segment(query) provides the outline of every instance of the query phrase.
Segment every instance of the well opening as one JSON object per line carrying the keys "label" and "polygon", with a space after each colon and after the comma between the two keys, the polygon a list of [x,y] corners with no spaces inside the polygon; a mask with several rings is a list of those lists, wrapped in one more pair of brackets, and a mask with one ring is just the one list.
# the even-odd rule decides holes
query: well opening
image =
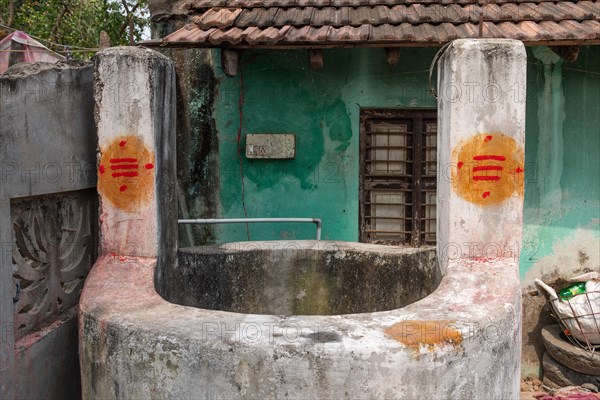
{"label": "well opening", "polygon": [[286,315],[333,315],[385,311],[403,307],[425,297],[436,289],[441,279],[434,247],[409,248],[325,241],[272,242],[247,242],[185,248],[179,249],[177,267],[165,272],[163,296],[169,301],[188,306],[241,313]]}

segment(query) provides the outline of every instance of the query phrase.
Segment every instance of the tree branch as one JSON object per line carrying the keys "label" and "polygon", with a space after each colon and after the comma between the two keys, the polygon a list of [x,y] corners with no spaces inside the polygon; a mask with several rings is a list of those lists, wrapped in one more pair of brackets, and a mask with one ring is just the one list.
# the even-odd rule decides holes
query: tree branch
{"label": "tree branch", "polygon": [[8,6],[8,20],[5,21],[2,15],[0,15],[0,23],[1,23],[9,27],[11,27],[14,22],[14,0],[10,0]]}
{"label": "tree branch", "polygon": [[9,3],[9,15],[8,20],[6,24],[7,26],[12,27],[12,26],[14,22],[15,13],[14,12],[14,0],[11,0]]}
{"label": "tree branch", "polygon": [[131,26],[132,24],[133,19],[135,11],[141,6],[141,1],[137,1],[133,8],[129,10],[126,0],[120,0],[123,5],[125,9],[127,14],[127,18],[121,26],[119,30],[119,34],[118,36],[119,38],[123,36],[127,27],[131,27],[131,31],[130,34],[130,39],[133,35],[133,29]]}
{"label": "tree branch", "polygon": [[125,9],[127,15],[129,15],[129,8],[127,3],[126,0],[121,0],[121,3]]}
{"label": "tree branch", "polygon": [[50,37],[52,41],[58,42],[59,37],[58,39],[57,35],[59,27],[65,14],[67,13],[68,7],[65,3],[63,6],[61,10],[51,31]]}

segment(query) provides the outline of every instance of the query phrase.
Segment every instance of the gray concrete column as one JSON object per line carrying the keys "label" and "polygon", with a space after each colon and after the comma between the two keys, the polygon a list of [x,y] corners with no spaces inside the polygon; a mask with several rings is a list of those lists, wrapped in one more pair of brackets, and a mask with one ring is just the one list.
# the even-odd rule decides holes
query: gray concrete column
{"label": "gray concrete column", "polygon": [[439,119],[438,152],[437,246],[442,270],[446,270],[449,260],[461,258],[478,258],[517,257],[521,244],[521,233],[523,201],[526,68],[526,51],[521,41],[498,39],[454,40],[441,57],[438,72]]}
{"label": "gray concrete column", "polygon": [[175,72],[171,61],[160,53],[146,49],[130,47],[119,47],[100,51],[95,58],[96,73],[95,80],[96,120],[98,131],[98,188],[100,196],[100,230],[101,254],[106,255],[150,257],[174,257],[177,241],[177,214],[175,190],[176,175],[175,148]]}

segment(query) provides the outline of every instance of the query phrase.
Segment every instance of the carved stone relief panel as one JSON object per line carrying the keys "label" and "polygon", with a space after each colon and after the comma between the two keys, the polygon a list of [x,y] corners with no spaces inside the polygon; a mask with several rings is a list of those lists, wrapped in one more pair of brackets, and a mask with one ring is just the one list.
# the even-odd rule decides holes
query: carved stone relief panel
{"label": "carved stone relief panel", "polygon": [[96,257],[97,250],[96,225],[96,194],[94,189],[70,192],[11,200],[11,216],[13,231],[13,252],[14,316],[15,340],[38,330],[48,323],[61,318],[69,309],[77,305],[85,279]]}

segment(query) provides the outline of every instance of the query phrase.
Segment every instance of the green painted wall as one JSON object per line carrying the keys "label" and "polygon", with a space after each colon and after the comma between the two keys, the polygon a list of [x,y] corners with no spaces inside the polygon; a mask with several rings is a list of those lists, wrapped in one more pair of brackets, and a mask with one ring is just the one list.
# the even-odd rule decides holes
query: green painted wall
{"label": "green painted wall", "polygon": [[[220,169],[220,217],[243,217],[237,138],[240,116],[243,120],[241,140],[246,209],[249,217],[317,217],[323,219],[323,238],[356,241],[358,237],[358,137],[360,108],[435,108],[436,103],[428,92],[427,69],[437,49],[403,48],[398,66],[388,66],[382,49],[341,49],[324,51],[325,67],[317,72],[309,69],[307,51],[260,51],[244,54],[242,73],[234,78],[225,77],[220,68],[218,51],[213,51],[213,58],[220,81],[214,115],[218,134]],[[539,276],[554,269],[568,274],[582,268],[598,268],[600,204],[600,46],[582,47],[578,60],[573,63],[562,62],[546,48],[529,49],[528,76],[526,157],[527,173],[525,197],[524,236],[525,246],[521,254],[522,276]],[[295,133],[297,140],[297,157],[292,160],[247,160],[243,154],[246,133]],[[249,225],[251,240],[314,238],[315,228],[310,225]],[[215,227],[218,242],[246,240],[246,227],[242,225]],[[241,76],[244,83],[244,100],[241,117],[239,111]]]}
{"label": "green painted wall", "polygon": [[[242,150],[245,145],[243,137],[246,133],[295,133],[297,142],[296,157],[292,160],[247,160],[242,152],[246,208],[249,217],[315,217],[323,219],[323,238],[351,241],[358,240],[358,187],[359,111],[361,107],[402,108],[410,107],[435,108],[435,99],[428,93],[427,72],[436,49],[406,49],[401,52],[402,61],[396,66],[388,66],[382,49],[341,49],[324,51],[325,67],[315,72],[309,68],[307,51],[260,51],[253,54],[245,54],[242,67],[244,87]],[[215,51],[214,57],[221,79],[219,90],[220,101],[216,107],[215,114],[220,148],[219,155],[221,166],[221,217],[244,217],[237,149],[237,134],[240,117],[238,110],[241,75],[231,78],[224,77],[219,65],[219,53]],[[270,225],[250,225],[251,240],[282,239],[313,239],[315,234],[315,225],[282,224]],[[247,240],[245,225],[217,227],[218,241]]]}
{"label": "green painted wall", "polygon": [[600,46],[583,46],[576,62],[571,63],[562,61],[547,48],[535,48],[529,50],[526,143],[526,164],[530,171],[525,184],[524,239],[525,244],[521,257],[521,273],[527,284],[535,278],[554,273],[567,277],[583,269],[599,269],[600,235]]}

